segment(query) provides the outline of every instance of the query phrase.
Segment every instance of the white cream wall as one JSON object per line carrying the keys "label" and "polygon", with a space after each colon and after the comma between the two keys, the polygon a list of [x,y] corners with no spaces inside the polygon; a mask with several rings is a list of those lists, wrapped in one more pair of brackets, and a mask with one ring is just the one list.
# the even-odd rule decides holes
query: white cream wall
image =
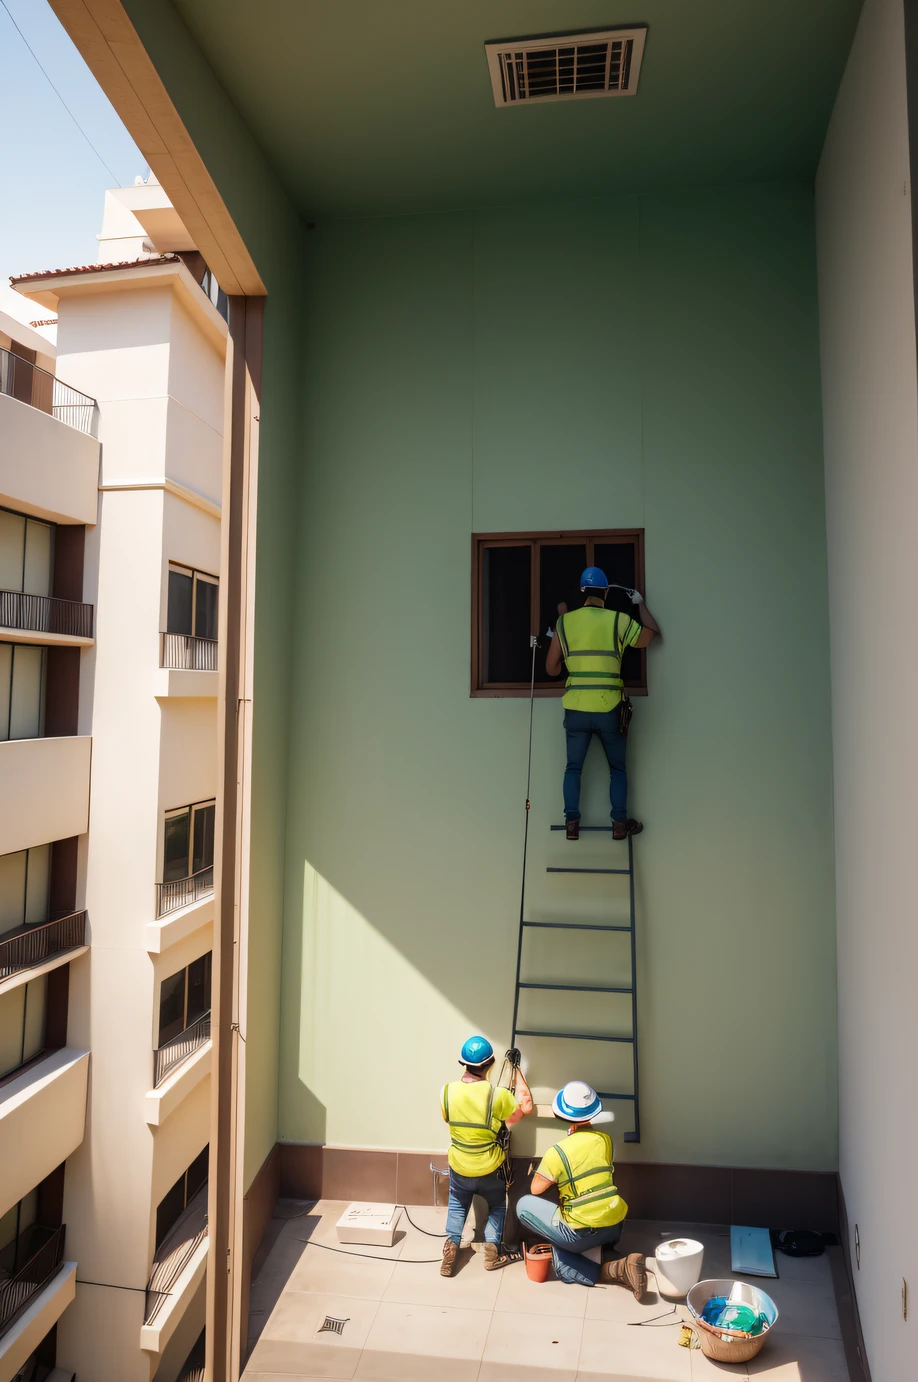
{"label": "white cream wall", "polygon": [[840,1088],[840,1170],[852,1238],[858,1226],[862,1259],[854,1278],[873,1382],[891,1382],[914,1374],[914,1324],[902,1321],[902,1278],[918,1288],[918,1216],[913,1188],[918,1119],[913,1091],[918,1022],[914,991],[918,954],[913,863],[918,832],[918,738],[914,710],[918,649],[913,634],[918,573],[918,407],[904,33],[902,0],[866,0],[822,156],[816,190],[829,577],[835,790]]}

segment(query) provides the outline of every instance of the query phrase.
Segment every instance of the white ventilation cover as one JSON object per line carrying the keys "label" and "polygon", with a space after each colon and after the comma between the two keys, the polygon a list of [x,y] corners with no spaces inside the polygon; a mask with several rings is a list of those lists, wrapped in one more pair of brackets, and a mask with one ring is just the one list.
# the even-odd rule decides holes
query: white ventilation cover
{"label": "white ventilation cover", "polygon": [[485,44],[495,102],[497,107],[529,104],[537,102],[629,95],[636,94],[647,29],[645,25],[632,28],[582,33],[560,37],[526,38]]}

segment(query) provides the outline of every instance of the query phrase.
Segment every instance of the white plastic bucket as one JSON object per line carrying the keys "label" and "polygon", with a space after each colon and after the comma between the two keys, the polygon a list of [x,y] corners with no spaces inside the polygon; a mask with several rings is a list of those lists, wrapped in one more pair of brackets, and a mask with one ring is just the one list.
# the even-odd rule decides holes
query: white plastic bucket
{"label": "white plastic bucket", "polygon": [[655,1272],[658,1291],[665,1298],[684,1298],[688,1292],[700,1279],[705,1247],[698,1241],[685,1238],[676,1238],[659,1243],[655,1251]]}

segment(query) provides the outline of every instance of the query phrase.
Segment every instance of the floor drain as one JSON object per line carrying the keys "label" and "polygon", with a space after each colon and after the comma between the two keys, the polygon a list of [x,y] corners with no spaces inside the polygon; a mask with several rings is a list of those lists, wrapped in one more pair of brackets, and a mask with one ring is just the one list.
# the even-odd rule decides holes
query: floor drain
{"label": "floor drain", "polygon": [[338,1318],[327,1316],[317,1332],[333,1332],[339,1335],[343,1333],[344,1326],[348,1322],[349,1318]]}

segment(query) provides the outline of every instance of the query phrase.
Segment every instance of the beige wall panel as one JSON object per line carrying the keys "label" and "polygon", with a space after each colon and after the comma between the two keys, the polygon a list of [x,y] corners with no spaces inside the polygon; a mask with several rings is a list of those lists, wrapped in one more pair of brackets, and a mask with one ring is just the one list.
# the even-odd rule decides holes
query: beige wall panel
{"label": "beige wall panel", "polygon": [[90,773],[92,742],[89,737],[81,736],[0,742],[0,783],[4,784],[0,797],[0,855],[84,833],[88,825]]}
{"label": "beige wall panel", "polygon": [[89,1052],[64,1047],[0,1088],[0,1214],[4,1213],[74,1152],[82,1141],[85,1127]]}
{"label": "beige wall panel", "polygon": [[100,452],[100,442],[50,415],[6,395],[0,395],[0,435],[4,439],[0,451],[0,504],[53,522],[95,524]]}

